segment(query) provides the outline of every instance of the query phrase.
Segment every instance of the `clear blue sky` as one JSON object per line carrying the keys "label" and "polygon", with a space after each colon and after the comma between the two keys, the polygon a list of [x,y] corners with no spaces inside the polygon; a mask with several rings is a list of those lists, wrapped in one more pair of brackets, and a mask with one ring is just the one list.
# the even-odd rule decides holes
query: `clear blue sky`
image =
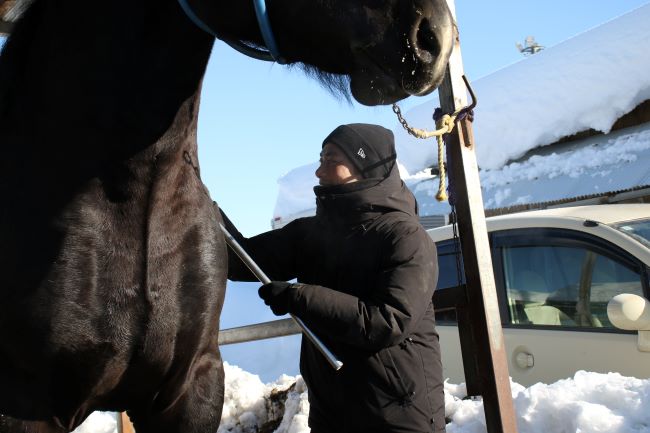
{"label": "clear blue sky", "polygon": [[[216,43],[204,81],[198,135],[202,178],[216,201],[221,205],[244,234],[250,236],[269,229],[277,193],[277,179],[291,169],[317,160],[322,139],[339,124],[354,122],[378,123],[392,129],[397,124],[390,107],[370,108],[337,100],[297,70],[246,58],[220,42]],[[516,42],[522,43],[527,35],[533,35],[540,44],[549,47],[649,2],[648,0],[554,0],[519,2],[508,0],[493,2],[457,0],[456,7],[465,71],[470,80],[475,80],[523,58],[514,46]],[[266,342],[223,347],[225,359],[246,369],[260,374],[264,380],[273,380],[282,372],[293,374],[297,373],[297,338],[284,338]],[[273,315],[256,296],[257,284],[229,284],[221,328],[274,319]],[[437,107],[437,96],[424,99],[411,98],[401,103],[403,110],[427,101]],[[647,47],[639,47],[639,55],[647,55]]]}

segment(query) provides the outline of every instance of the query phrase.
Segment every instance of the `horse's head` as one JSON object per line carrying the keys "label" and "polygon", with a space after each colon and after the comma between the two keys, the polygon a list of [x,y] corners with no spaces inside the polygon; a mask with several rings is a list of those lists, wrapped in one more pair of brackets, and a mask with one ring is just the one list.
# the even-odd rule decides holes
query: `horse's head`
{"label": "horse's head", "polygon": [[[445,0],[267,0],[266,6],[270,24],[280,54],[286,62],[303,64],[307,72],[317,76],[329,87],[347,92],[347,80],[351,92],[356,100],[365,105],[389,104],[411,95],[427,95],[441,83],[455,39],[455,24]],[[212,9],[217,2],[190,1],[214,18],[214,29],[220,38],[247,41],[262,46],[266,45],[254,23],[253,0],[238,0],[235,5],[229,3],[229,7],[244,8],[240,13],[249,17],[244,26],[234,27],[232,18],[229,24]]]}
{"label": "horse's head", "polygon": [[281,27],[276,31],[280,49],[289,61],[299,61],[316,67],[325,72],[349,76],[352,95],[360,103],[368,105],[388,104],[412,95],[425,95],[433,91],[442,81],[455,38],[455,25],[445,0],[322,0],[302,1],[295,5],[295,0],[273,0],[269,6],[272,20],[276,17]]}
{"label": "horse's head", "polygon": [[[349,77],[351,93],[357,101],[366,105],[388,104],[412,95],[425,95],[433,91],[442,81],[455,38],[455,25],[445,0],[316,0],[299,2],[300,7],[292,6],[292,0],[273,0],[274,9],[270,10],[282,26],[277,29],[279,46],[289,61],[299,61],[316,67],[322,71]],[[290,16],[283,17],[280,10],[291,11]]]}

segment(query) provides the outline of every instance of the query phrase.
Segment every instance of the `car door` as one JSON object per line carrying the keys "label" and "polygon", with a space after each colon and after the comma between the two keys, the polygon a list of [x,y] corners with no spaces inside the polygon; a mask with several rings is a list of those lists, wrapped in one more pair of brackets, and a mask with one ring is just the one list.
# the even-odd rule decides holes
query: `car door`
{"label": "car door", "polygon": [[[606,373],[612,371],[637,377],[650,377],[650,353],[638,351],[636,343],[637,333],[619,330],[613,327],[606,316],[607,302],[618,293],[632,293],[647,297],[647,270],[638,260],[616,246],[593,235],[567,229],[530,228],[495,232],[490,236],[495,274],[510,373],[514,381],[527,386],[540,381],[548,383],[571,376],[579,369]],[[446,344],[453,348],[453,331],[443,330],[441,337],[443,361],[457,369],[452,359],[445,359]],[[440,249],[441,275],[453,255],[452,242]],[[440,287],[448,283],[443,276]]]}
{"label": "car door", "polygon": [[616,372],[637,377],[650,377],[650,354],[637,350],[636,333],[618,330],[608,321],[607,304],[612,297],[621,293],[632,293],[642,296],[647,295],[647,272],[640,262],[616,246],[590,234],[565,229],[533,228],[512,230],[493,233],[491,239],[497,289],[503,294],[501,306],[505,338],[512,379],[523,384],[531,384],[539,381],[548,382],[571,376],[578,370],[601,372]]}

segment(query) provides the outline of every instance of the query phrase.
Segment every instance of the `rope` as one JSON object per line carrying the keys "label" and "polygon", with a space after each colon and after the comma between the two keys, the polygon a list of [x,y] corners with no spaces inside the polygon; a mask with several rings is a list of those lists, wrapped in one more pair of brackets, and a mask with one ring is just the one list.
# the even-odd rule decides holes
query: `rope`
{"label": "rope", "polygon": [[445,149],[444,136],[452,132],[458,117],[463,113],[465,109],[460,109],[450,115],[446,114],[440,116],[434,115],[434,120],[437,116],[436,123],[436,130],[432,131],[427,131],[422,129],[411,127],[402,116],[400,108],[395,104],[393,104],[393,111],[397,116],[400,123],[409,134],[419,139],[427,139],[435,136],[437,140],[438,154],[439,180],[439,186],[438,191],[435,197],[437,201],[444,201],[448,200],[448,196],[446,192],[446,173],[444,159]]}
{"label": "rope", "polygon": [[439,186],[438,191],[436,195],[436,200],[440,202],[448,200],[448,196],[446,192],[446,173],[444,159],[444,140],[442,135],[440,135],[435,138],[437,138],[438,156],[439,178]]}

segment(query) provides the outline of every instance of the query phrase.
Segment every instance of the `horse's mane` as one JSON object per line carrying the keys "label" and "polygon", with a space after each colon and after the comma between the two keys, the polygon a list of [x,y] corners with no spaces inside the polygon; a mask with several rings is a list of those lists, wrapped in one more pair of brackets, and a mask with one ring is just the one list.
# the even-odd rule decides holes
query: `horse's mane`
{"label": "horse's mane", "polygon": [[311,65],[299,63],[290,66],[295,67],[299,67],[309,77],[314,79],[320,83],[322,87],[338,99],[344,99],[348,104],[352,105],[352,98],[349,89],[350,76],[345,75],[335,74],[322,71]]}

